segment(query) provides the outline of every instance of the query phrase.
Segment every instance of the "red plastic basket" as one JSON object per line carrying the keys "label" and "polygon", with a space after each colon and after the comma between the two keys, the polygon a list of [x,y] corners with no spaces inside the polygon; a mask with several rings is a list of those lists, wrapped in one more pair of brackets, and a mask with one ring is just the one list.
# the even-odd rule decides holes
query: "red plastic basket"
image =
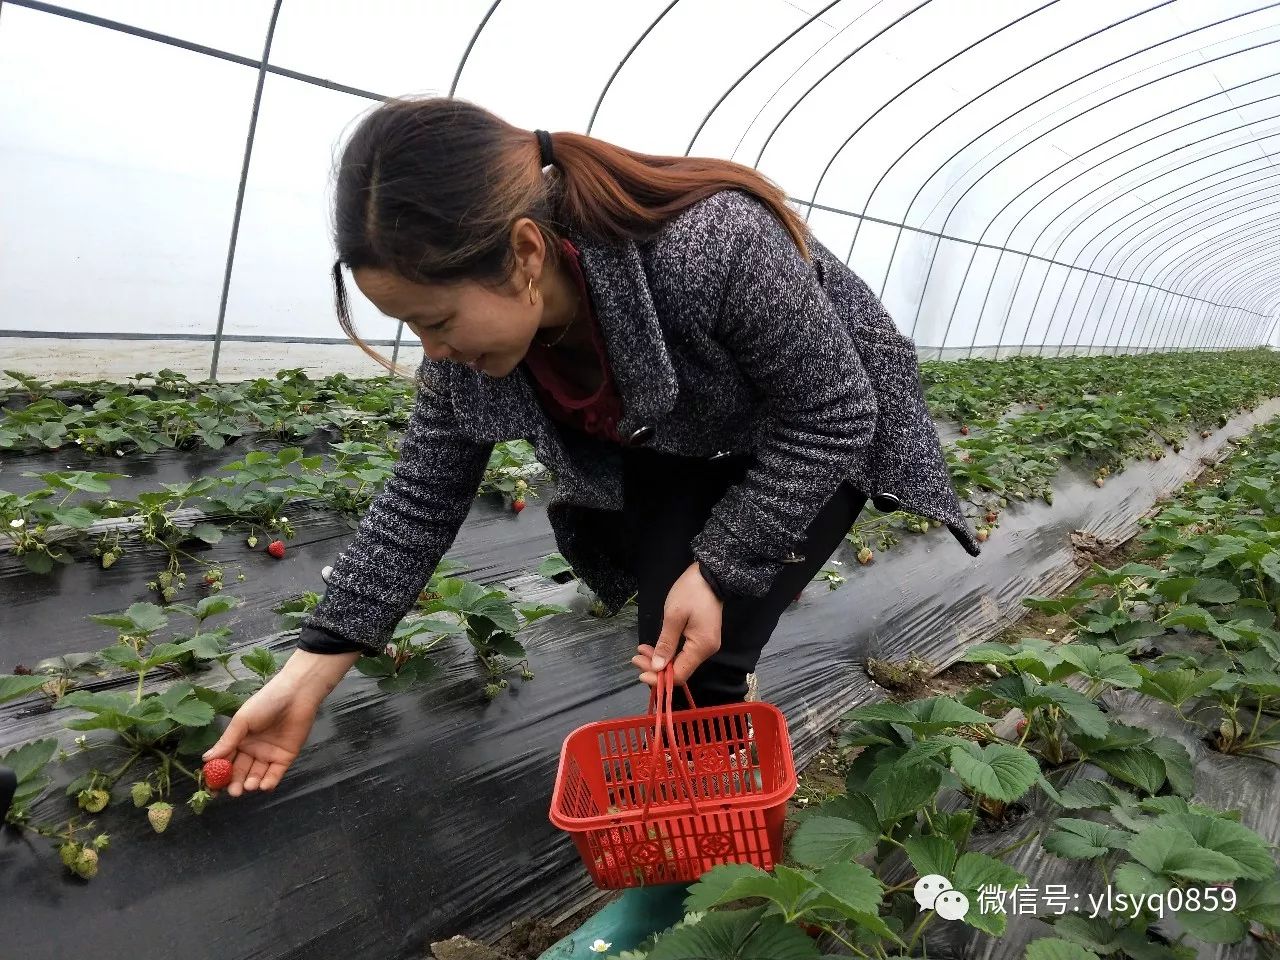
{"label": "red plastic basket", "polygon": [[797,781],[785,718],[776,707],[763,703],[743,703],[673,712],[674,672],[669,664],[651,692],[647,715],[587,724],[573,731],[563,744],[550,810],[551,823],[570,834],[596,886],[607,889],[692,881],[716,865],[741,862],[769,869],[781,859],[785,804],[796,791]]}

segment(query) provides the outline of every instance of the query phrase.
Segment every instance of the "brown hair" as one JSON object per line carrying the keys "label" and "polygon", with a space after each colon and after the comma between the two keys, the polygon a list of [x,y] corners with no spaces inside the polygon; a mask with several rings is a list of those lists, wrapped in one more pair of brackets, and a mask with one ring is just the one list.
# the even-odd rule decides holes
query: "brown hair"
{"label": "brown hair", "polygon": [[510,243],[510,225],[524,216],[538,223],[555,266],[561,227],[569,225],[582,234],[605,241],[645,238],[687,207],[725,188],[748,191],[768,206],[786,228],[805,257],[809,256],[803,222],[786,204],[784,191],[751,167],[721,159],[643,154],[574,131],[553,133],[554,174],[543,176],[539,143],[534,132],[511,125],[485,109],[454,97],[388,100],[365,116],[345,145],[335,174],[334,235],[337,258],[333,266],[336,311],[343,331],[363,351],[394,374],[403,372],[362,340],[352,324],[341,267],[387,269],[410,281],[444,283],[469,280],[496,287],[507,280],[516,266]]}

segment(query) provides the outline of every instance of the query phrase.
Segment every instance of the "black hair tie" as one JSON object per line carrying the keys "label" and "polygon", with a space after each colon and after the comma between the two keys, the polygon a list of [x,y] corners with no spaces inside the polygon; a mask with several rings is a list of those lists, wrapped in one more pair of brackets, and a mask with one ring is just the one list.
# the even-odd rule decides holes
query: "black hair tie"
{"label": "black hair tie", "polygon": [[548,131],[539,129],[534,132],[539,142],[541,157],[541,167],[551,166],[555,164],[551,135]]}

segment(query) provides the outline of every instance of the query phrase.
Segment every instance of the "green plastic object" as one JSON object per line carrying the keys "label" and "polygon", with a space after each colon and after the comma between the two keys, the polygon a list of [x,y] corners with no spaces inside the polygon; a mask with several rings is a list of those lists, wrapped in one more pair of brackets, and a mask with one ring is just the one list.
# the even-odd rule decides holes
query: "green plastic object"
{"label": "green plastic object", "polygon": [[[667,884],[628,889],[574,932],[557,942],[539,956],[539,960],[595,960],[637,947],[653,934],[665,930],[680,921],[684,915],[684,904],[689,884]],[[609,944],[605,952],[592,951],[592,946],[597,940]]]}

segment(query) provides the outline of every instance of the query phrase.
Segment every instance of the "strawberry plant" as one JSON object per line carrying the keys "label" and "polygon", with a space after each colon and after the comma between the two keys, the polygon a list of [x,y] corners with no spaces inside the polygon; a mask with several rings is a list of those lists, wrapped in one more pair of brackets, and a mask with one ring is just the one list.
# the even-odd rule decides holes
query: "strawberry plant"
{"label": "strawberry plant", "polygon": [[106,507],[102,502],[88,501],[73,505],[67,502],[76,492],[109,493],[109,480],[121,478],[123,474],[68,471],[39,474],[46,487],[21,496],[0,491],[0,521],[16,555],[21,555],[27,568],[36,573],[50,573],[55,563],[71,563],[73,557],[49,536],[55,527],[65,527],[79,532],[115,512],[115,507]]}
{"label": "strawberry plant", "polygon": [[544,476],[547,470],[537,461],[533,445],[523,439],[495,443],[479,489],[481,493],[497,493],[510,500],[536,495],[529,483],[530,478]]}
{"label": "strawberry plant", "polygon": [[505,676],[513,667],[509,660],[521,667],[522,676],[529,673],[527,651],[515,637],[523,625],[552,614],[568,612],[566,608],[556,605],[516,605],[505,590],[483,586],[457,577],[444,577],[436,583],[433,591],[437,597],[420,606],[427,615],[440,613],[453,618],[464,628],[468,639],[488,678],[485,693],[491,700],[507,686]]}

